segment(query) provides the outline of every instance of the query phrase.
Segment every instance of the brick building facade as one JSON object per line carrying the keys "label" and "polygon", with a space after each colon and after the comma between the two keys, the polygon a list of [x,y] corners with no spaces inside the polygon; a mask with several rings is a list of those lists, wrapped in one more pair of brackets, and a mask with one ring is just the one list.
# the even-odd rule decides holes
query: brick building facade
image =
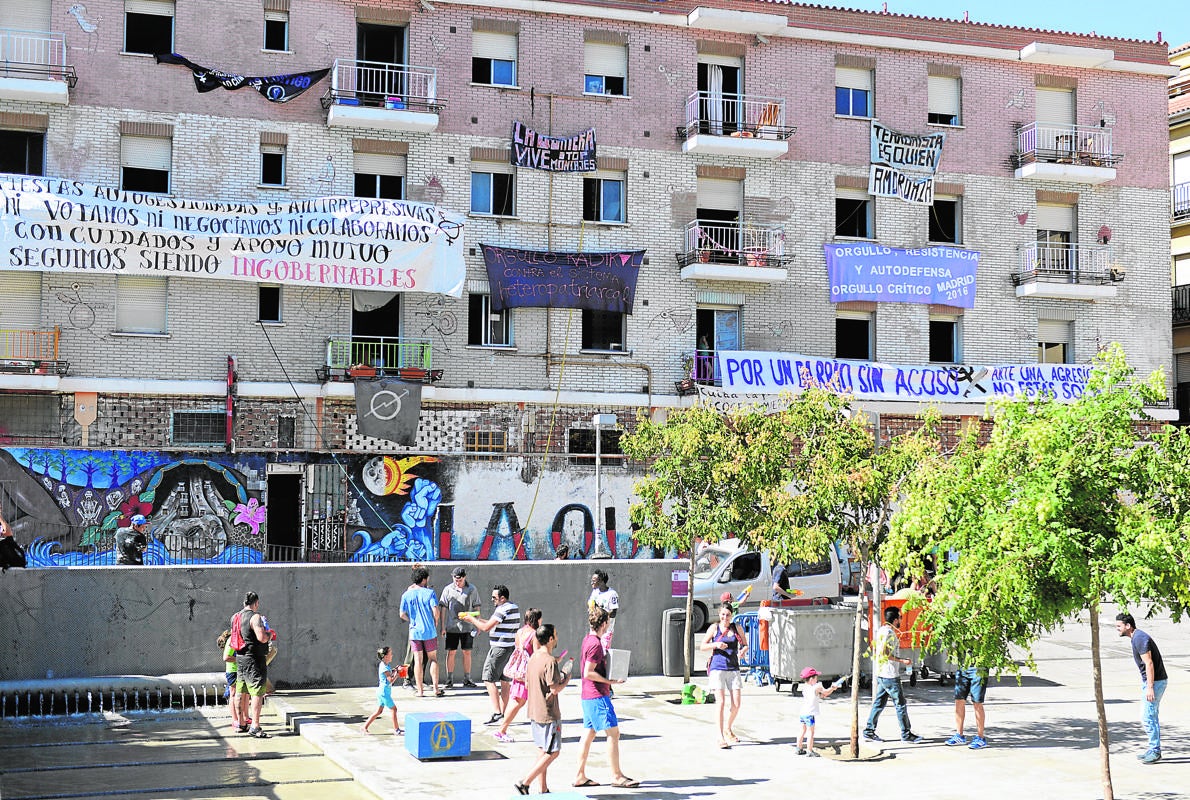
{"label": "brick building facade", "polygon": [[[229,474],[200,537],[220,528],[238,543],[257,518],[262,544],[343,551],[386,540],[389,556],[550,557],[557,541],[591,553],[593,528],[611,531],[600,547],[626,557],[638,552],[625,528],[633,468],[616,461],[614,434],[603,432],[611,466],[594,516],[592,415],[611,412],[626,427],[640,414],[692,402],[674,386],[717,383],[716,350],[765,351],[910,365],[1086,363],[1101,345],[1118,340],[1141,371],[1172,367],[1168,260],[1165,44],[755,0],[659,3],[283,0],[219,3],[212,0],[24,0],[0,12],[0,37],[29,64],[0,74],[0,124],[6,171],[157,191],[186,199],[284,204],[327,195],[387,196],[432,203],[465,215],[466,282],[463,297],[404,292],[383,307],[360,291],[178,276],[141,279],[0,265],[7,372],[0,375],[6,445],[0,489],[5,514],[64,552],[100,551],[136,495],[168,526],[190,518],[192,502],[166,520],[159,492],[142,497],[153,473],[95,483],[126,449],[153,451],[163,465],[197,460]],[[520,308],[493,315],[480,244],[554,251],[645,251],[633,312],[621,318],[568,309]],[[910,302],[831,301],[822,246],[836,241],[904,248],[949,245],[981,254],[972,307]],[[425,387],[417,445],[406,448],[358,435],[349,368],[371,339],[415,350],[442,377]],[[946,134],[931,206],[868,194],[872,119],[900,132]],[[579,174],[512,167],[508,154],[514,121],[555,137],[596,130],[599,171]],[[189,68],[156,62],[151,53],[173,51],[201,65],[241,75],[280,75],[330,67],[330,75],[288,103],[270,103],[254,90],[197,92]],[[383,505],[361,483],[371,468],[434,482],[440,497],[417,504],[396,480]],[[228,355],[236,361],[233,451],[223,437]],[[919,402],[868,402],[895,427]],[[80,513],[88,491],[122,497],[102,513]],[[981,414],[982,404],[943,403],[953,417]],[[182,492],[203,493],[198,472]]]}

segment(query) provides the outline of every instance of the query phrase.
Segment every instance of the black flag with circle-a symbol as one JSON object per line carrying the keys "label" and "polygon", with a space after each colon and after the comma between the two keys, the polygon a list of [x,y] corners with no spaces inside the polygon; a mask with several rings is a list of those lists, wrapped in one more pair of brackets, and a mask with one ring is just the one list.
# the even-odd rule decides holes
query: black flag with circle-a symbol
{"label": "black flag with circle-a symbol", "polygon": [[390,441],[407,446],[415,445],[420,413],[422,384],[403,381],[395,378],[357,379],[355,383],[357,426],[361,435]]}

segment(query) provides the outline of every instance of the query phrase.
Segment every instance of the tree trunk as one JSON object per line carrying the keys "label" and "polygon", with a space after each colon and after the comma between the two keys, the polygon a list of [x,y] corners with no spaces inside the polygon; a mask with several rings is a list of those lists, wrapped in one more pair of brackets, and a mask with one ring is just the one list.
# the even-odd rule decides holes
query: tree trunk
{"label": "tree trunk", "polygon": [[861,557],[861,575],[858,588],[853,636],[853,651],[851,684],[850,729],[850,755],[852,759],[859,759],[859,701],[862,649],[862,637],[861,622],[863,617],[864,599],[864,584],[867,568]]}
{"label": "tree trunk", "polygon": [[1100,652],[1099,619],[1099,603],[1097,599],[1090,604],[1091,645],[1092,657],[1094,692],[1098,723],[1099,743],[1104,800],[1115,800],[1111,778],[1108,728],[1104,701]]}
{"label": "tree trunk", "polygon": [[695,567],[695,547],[692,542],[689,556],[684,634],[682,639],[683,645],[684,683],[690,683],[692,671],[691,654],[691,642],[693,635],[692,625],[693,615],[693,578]]}

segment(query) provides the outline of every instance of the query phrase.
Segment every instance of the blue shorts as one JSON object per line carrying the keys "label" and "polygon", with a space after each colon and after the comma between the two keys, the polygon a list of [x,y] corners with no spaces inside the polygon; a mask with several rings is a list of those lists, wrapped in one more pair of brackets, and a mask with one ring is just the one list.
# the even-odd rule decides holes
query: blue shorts
{"label": "blue shorts", "polygon": [[224,696],[227,697],[235,693],[238,672],[226,672],[225,677],[227,684],[227,689]]}
{"label": "blue shorts", "polygon": [[800,715],[800,722],[805,725],[814,726],[816,721],[814,715]]}
{"label": "blue shorts", "polygon": [[964,668],[955,672],[955,683],[954,698],[961,701],[970,696],[972,703],[979,704],[983,703],[986,695],[987,671],[976,668]]}
{"label": "blue shorts", "polygon": [[581,700],[584,728],[602,731],[618,727],[618,720],[610,697],[604,696],[597,698]]}

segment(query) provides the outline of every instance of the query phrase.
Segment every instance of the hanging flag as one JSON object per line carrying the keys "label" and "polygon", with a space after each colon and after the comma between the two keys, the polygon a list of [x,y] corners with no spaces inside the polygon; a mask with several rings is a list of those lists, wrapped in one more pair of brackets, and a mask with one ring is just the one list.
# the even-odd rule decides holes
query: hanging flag
{"label": "hanging flag", "polygon": [[204,93],[221,87],[228,90],[234,90],[248,87],[256,89],[267,99],[272,102],[284,103],[298,96],[328,75],[330,68],[299,73],[269,76],[250,77],[203,67],[175,53],[155,55],[156,62],[185,66],[192,71],[197,92]]}
{"label": "hanging flag", "polygon": [[422,384],[406,382],[393,378],[355,379],[357,427],[361,435],[382,439],[409,446],[415,445],[420,413]]}

